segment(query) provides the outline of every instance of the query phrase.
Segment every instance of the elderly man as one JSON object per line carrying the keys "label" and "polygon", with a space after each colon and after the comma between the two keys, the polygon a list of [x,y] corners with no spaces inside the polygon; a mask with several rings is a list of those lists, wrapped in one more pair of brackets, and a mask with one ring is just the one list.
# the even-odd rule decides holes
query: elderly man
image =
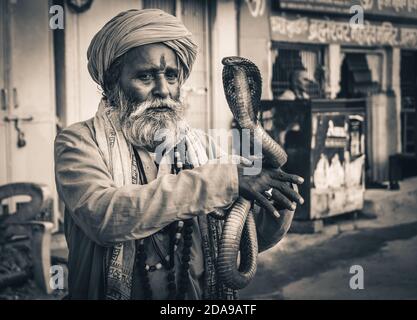
{"label": "elderly man", "polygon": [[303,69],[296,69],[291,73],[290,78],[290,88],[282,93],[278,98],[280,100],[306,100],[310,99],[309,94],[308,96],[307,89],[308,85],[312,82],[309,78],[307,70]]}
{"label": "elderly man", "polygon": [[[197,50],[189,32],[178,19],[160,10],[127,10],[112,18],[94,37],[88,50],[88,69],[92,77],[103,89],[103,98],[94,118],[71,126],[61,132],[55,143],[55,165],[57,189],[66,206],[65,217],[65,230],[69,251],[69,297],[73,299],[233,299],[237,294],[218,281],[215,264],[222,223],[208,214],[229,206],[241,195],[251,200],[256,200],[270,211],[257,211],[259,251],[269,248],[279,241],[289,228],[292,218],[291,212],[282,210],[280,219],[269,212],[276,210],[262,194],[273,187],[272,196],[277,208],[291,208],[303,199],[287,186],[288,182],[302,183],[302,178],[279,171],[265,169],[257,176],[244,175],[241,165],[210,160],[203,142],[203,136],[187,126],[184,117],[184,107],[180,99],[180,88],[189,75]],[[158,159],[158,148],[162,142],[155,138],[161,129],[172,133],[172,137],[166,136],[167,149],[162,159]],[[178,152],[177,141],[185,141],[186,152]],[[173,154],[174,163],[161,161],[169,154]]]}

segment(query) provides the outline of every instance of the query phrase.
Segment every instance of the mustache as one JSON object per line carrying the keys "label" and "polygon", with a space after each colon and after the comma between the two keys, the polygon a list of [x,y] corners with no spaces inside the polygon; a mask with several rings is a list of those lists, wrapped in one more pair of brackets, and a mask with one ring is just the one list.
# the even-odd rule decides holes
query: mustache
{"label": "mustache", "polygon": [[179,111],[183,109],[183,104],[179,100],[175,100],[169,97],[165,98],[153,98],[148,99],[141,103],[135,105],[133,109],[129,114],[129,118],[137,118],[145,113],[160,112],[156,109],[168,108],[167,109],[174,112]]}

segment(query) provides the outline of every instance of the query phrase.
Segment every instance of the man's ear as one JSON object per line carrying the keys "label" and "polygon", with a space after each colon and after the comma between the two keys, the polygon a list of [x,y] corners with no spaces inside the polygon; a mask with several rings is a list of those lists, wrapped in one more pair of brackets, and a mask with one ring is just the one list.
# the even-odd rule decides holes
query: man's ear
{"label": "man's ear", "polygon": [[107,98],[111,98],[110,97],[121,77],[124,65],[124,58],[125,54],[115,60],[106,71],[103,78],[103,88],[102,88],[104,93]]}

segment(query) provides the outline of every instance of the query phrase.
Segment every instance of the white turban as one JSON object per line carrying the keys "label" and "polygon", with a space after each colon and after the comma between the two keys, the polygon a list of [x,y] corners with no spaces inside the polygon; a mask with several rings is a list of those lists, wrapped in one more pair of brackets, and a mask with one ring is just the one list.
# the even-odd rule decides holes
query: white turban
{"label": "white turban", "polygon": [[94,81],[104,88],[104,75],[114,61],[132,48],[148,44],[157,43],[162,43],[173,49],[180,61],[179,70],[179,79],[180,83],[184,82],[188,77],[197,54],[197,46],[192,39],[191,34],[179,19],[159,9],[149,9],[139,10],[133,9],[120,13],[109,21],[103,27],[93,38],[87,51],[88,65],[89,72]]}

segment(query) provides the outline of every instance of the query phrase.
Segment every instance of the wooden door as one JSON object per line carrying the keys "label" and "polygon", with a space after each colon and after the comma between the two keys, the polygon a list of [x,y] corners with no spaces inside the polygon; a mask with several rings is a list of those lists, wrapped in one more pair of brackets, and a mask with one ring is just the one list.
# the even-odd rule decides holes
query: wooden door
{"label": "wooden door", "polygon": [[0,0],[0,184],[4,184],[9,180],[8,177],[7,163],[11,163],[8,159],[10,155],[10,151],[7,144],[8,136],[8,125],[3,120],[8,114],[8,90],[9,86],[7,77],[8,73],[6,72],[7,58],[10,56],[8,52],[8,47],[6,43],[8,36],[6,8],[7,4],[5,0]]}
{"label": "wooden door", "polygon": [[[0,164],[2,172],[0,176],[0,184],[15,182],[32,182],[46,184],[55,195],[53,145],[56,131],[55,124],[55,98],[52,35],[52,31],[49,27],[49,2],[41,0],[21,0],[17,1],[1,0],[2,9],[0,14],[3,33],[1,65],[0,74],[3,80],[0,86],[7,90],[7,99],[3,99],[2,112],[0,120],[1,140],[0,145],[1,155]],[[55,197],[55,206],[57,202]]]}
{"label": "wooden door", "polygon": [[209,94],[210,90],[210,68],[208,63],[210,54],[209,39],[209,13],[207,1],[203,0],[199,1],[183,0],[181,3],[181,19],[186,27],[189,29],[198,45],[198,55],[189,78],[183,87],[183,93],[187,106],[186,119],[190,122],[191,126],[199,129],[206,130],[210,128],[211,115],[210,98]]}

